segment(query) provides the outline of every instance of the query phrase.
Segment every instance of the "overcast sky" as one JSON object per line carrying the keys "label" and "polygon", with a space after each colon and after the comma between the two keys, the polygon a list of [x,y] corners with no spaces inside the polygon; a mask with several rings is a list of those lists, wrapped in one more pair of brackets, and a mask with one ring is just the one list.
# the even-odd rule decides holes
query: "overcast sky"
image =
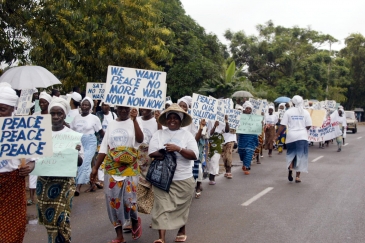
{"label": "overcast sky", "polygon": [[200,25],[205,28],[206,32],[211,32],[216,34],[223,43],[228,43],[223,36],[225,30],[230,29],[235,32],[242,30],[248,35],[257,34],[255,26],[258,24],[265,24],[269,19],[273,21],[275,25],[280,25],[286,27],[298,26],[306,29],[309,25],[312,29],[326,34],[330,34],[342,43],[333,45],[331,49],[338,50],[344,47],[344,39],[352,33],[360,33],[365,36],[365,0],[307,0],[303,1],[295,0],[253,0],[249,1],[241,0],[180,0],[182,3],[187,15],[189,15]]}

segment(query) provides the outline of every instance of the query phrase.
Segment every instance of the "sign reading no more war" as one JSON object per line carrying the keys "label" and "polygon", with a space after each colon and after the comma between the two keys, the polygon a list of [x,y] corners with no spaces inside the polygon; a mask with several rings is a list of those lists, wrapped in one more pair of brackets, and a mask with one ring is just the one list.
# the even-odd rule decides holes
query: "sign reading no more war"
{"label": "sign reading no more war", "polygon": [[0,136],[0,159],[10,159],[33,158],[37,157],[50,156],[53,154],[52,143],[51,115],[43,115],[41,116],[8,117],[0,117],[0,124],[1,129]]}
{"label": "sign reading no more war", "polygon": [[236,133],[241,134],[251,134],[260,135],[262,132],[262,124],[263,116],[259,115],[250,114],[241,114],[240,119],[240,124],[236,132]]}
{"label": "sign reading no more war", "polygon": [[105,83],[87,83],[86,88],[86,96],[91,98],[93,100],[102,100],[104,99],[105,89]]}
{"label": "sign reading no more war", "polygon": [[103,102],[110,105],[114,105],[132,107],[137,107],[141,108],[162,110],[164,108],[166,97],[166,73],[157,71],[146,70],[123,67],[110,66],[108,68],[107,79],[105,87],[105,94]]}
{"label": "sign reading no more war", "polygon": [[75,148],[81,141],[82,134],[75,132],[71,131],[67,132],[58,134],[53,137],[53,156],[47,157],[43,157],[37,160],[35,168],[31,174],[41,176],[53,176],[72,177],[76,177],[77,170],[78,152]]}

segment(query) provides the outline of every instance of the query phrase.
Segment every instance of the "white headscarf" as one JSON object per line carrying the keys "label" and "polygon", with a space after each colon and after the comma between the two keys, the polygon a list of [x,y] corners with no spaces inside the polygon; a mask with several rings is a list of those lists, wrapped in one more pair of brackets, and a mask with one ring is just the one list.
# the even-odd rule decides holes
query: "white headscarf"
{"label": "white headscarf", "polygon": [[39,98],[40,99],[44,99],[45,100],[50,104],[52,100],[52,97],[44,91],[40,93]]}
{"label": "white headscarf", "polygon": [[0,103],[14,107],[18,106],[17,105],[18,100],[18,96],[16,95],[16,91],[12,89],[10,84],[3,82],[5,83],[0,83]]}
{"label": "white headscarf", "polygon": [[48,107],[48,112],[50,113],[51,108],[56,106],[62,108],[66,115],[68,114],[71,109],[69,102],[68,103],[65,99],[58,97],[54,96],[50,103]]}
{"label": "white headscarf", "polygon": [[253,107],[252,103],[249,101],[245,101],[244,105],[243,103],[244,108],[247,108],[248,107],[252,109]]}
{"label": "white headscarf", "polygon": [[273,113],[275,110],[274,106],[270,106],[269,105],[268,110],[271,109],[273,109]]}
{"label": "white headscarf", "polygon": [[281,106],[284,106],[284,110],[285,108],[286,103],[280,103],[278,107],[280,109]]}
{"label": "white headscarf", "polygon": [[88,100],[90,102],[91,108],[90,107],[91,111],[93,109],[93,105],[94,105],[93,101],[90,97],[86,97],[81,101],[80,105],[81,104],[86,100]]}
{"label": "white headscarf", "polygon": [[189,107],[191,106],[192,102],[192,97],[190,96],[185,96],[181,98],[180,98],[177,103],[178,105],[181,101],[183,102]]}
{"label": "white headscarf", "polygon": [[166,104],[172,105],[174,103],[170,100],[166,101]]}
{"label": "white headscarf", "polygon": [[295,95],[292,99],[292,101],[295,105],[296,108],[298,108],[300,114],[302,114],[303,110],[303,98],[301,96],[297,95]]}

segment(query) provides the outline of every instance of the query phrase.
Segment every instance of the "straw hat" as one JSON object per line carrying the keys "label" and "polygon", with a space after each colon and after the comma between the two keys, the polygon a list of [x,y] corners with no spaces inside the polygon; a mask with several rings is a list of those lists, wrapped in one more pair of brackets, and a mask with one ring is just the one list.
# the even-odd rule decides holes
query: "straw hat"
{"label": "straw hat", "polygon": [[192,123],[192,119],[190,115],[181,108],[178,104],[174,103],[171,105],[161,113],[158,120],[161,125],[163,126],[167,126],[167,116],[166,114],[173,112],[173,111],[182,113],[183,114],[183,118],[181,122],[181,127],[185,127],[191,124]]}

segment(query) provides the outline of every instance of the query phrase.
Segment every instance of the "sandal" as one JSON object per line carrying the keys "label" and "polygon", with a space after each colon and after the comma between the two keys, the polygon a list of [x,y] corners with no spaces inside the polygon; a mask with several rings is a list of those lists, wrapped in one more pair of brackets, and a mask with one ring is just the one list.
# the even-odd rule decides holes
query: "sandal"
{"label": "sandal", "polygon": [[177,235],[175,239],[175,242],[185,242],[187,238],[187,236],[185,235]]}
{"label": "sandal", "polygon": [[156,240],[152,243],[164,243],[164,241],[160,239]]}
{"label": "sandal", "polygon": [[138,217],[138,226],[136,230],[135,231],[132,226],[132,235],[133,240],[136,240],[140,238],[142,234],[141,219],[142,218]]}
{"label": "sandal", "polygon": [[228,173],[226,173],[225,172],[224,177],[227,177],[228,175]]}
{"label": "sandal", "polygon": [[298,177],[296,177],[295,181],[296,183],[300,183],[301,181],[302,180]]}
{"label": "sandal", "polygon": [[289,170],[288,173],[288,179],[289,181],[293,181],[292,170]]}
{"label": "sandal", "polygon": [[232,179],[233,178],[232,173],[227,173],[227,177],[226,175],[227,179]]}
{"label": "sandal", "polygon": [[34,202],[30,199],[28,199],[27,202],[27,206],[30,206],[34,204]]}
{"label": "sandal", "polygon": [[115,239],[110,242],[111,243],[126,243],[126,241],[123,241]]}
{"label": "sandal", "polygon": [[198,199],[200,198],[201,194],[201,192],[195,192],[195,198]]}
{"label": "sandal", "polygon": [[86,190],[84,191],[85,193],[90,192],[95,192],[97,188],[97,187],[94,183],[93,185],[89,185],[91,186]]}

